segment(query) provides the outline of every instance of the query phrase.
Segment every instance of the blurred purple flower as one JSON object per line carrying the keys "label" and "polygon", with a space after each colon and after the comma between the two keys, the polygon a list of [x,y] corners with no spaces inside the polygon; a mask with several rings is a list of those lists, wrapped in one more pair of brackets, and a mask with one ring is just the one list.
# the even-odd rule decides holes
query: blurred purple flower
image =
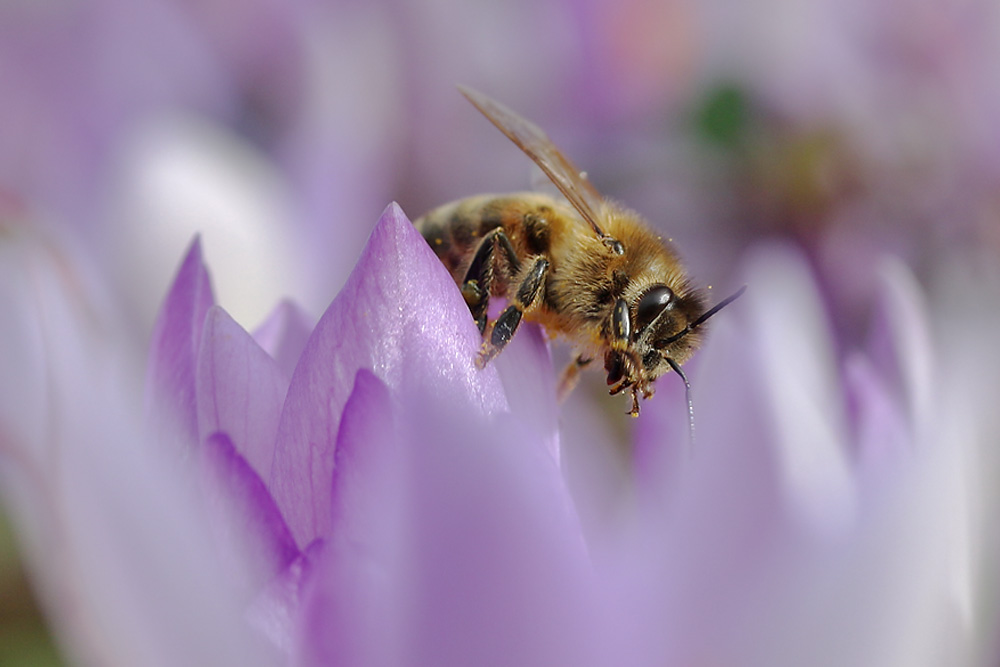
{"label": "blurred purple flower", "polygon": [[139,422],[141,389],[130,366],[128,328],[112,314],[86,259],[15,220],[6,217],[0,224],[0,420],[0,488],[6,510],[17,525],[25,556],[45,609],[65,653],[76,663],[110,665],[267,664],[268,646],[245,628],[240,607],[226,582],[243,567],[224,568],[211,545],[211,532],[191,491],[191,473],[149,442]]}

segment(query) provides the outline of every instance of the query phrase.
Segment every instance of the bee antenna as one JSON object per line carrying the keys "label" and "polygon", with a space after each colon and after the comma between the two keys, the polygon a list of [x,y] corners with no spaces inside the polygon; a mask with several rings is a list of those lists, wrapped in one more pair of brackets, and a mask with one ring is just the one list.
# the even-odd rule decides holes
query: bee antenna
{"label": "bee antenna", "polygon": [[699,317],[693,322],[680,331],[659,344],[658,347],[665,347],[674,342],[682,338],[716,314],[723,308],[742,296],[748,287],[744,284],[740,289],[714,306]]}
{"label": "bee antenna", "polygon": [[693,329],[699,326],[726,306],[730,304],[741,296],[747,290],[747,285],[742,285],[735,293],[724,299],[706,312],[692,323],[688,328]]}
{"label": "bee antenna", "polygon": [[689,444],[693,447],[695,439],[695,429],[694,410],[690,384],[686,375],[679,364],[669,357],[665,357],[665,359],[672,369],[684,383],[689,425]]}

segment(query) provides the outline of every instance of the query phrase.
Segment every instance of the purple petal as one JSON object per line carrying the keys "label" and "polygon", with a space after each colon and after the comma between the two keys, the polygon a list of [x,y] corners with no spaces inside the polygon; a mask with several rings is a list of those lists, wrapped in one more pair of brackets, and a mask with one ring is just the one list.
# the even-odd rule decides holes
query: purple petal
{"label": "purple petal", "polygon": [[504,385],[511,412],[517,419],[529,424],[531,428],[545,434],[547,445],[555,460],[559,462],[559,428],[558,419],[560,411],[556,396],[556,376],[544,330],[538,325],[527,323],[521,327],[503,352],[494,362]]}
{"label": "purple petal", "polygon": [[758,581],[769,565],[769,557],[786,526],[780,459],[774,447],[763,382],[755,362],[755,345],[743,327],[732,324],[733,310],[717,317],[709,338],[699,355],[697,372],[689,376],[694,388],[697,438],[692,449],[687,446],[687,420],[682,393],[668,385],[644,406],[637,433],[643,452],[640,485],[641,514],[634,533],[614,534],[616,543],[604,546],[609,555],[608,594],[619,618],[628,619],[633,627],[624,626],[626,664],[659,655],[665,664],[712,664],[717,642],[733,633],[747,601],[749,582]]}
{"label": "purple petal", "polygon": [[273,359],[220,307],[211,307],[206,318],[197,368],[196,388],[199,441],[204,442],[213,432],[222,431],[228,434],[240,454],[262,479],[269,479],[274,453],[274,446],[282,405],[289,384]]}
{"label": "purple petal", "polygon": [[264,584],[286,568],[298,555],[298,550],[282,517],[260,477],[237,451],[229,437],[224,433],[215,433],[203,443],[202,459],[206,480],[205,491],[210,511],[211,526],[228,572],[236,577],[239,585],[249,595],[256,595]]}
{"label": "purple petal", "polygon": [[293,376],[280,423],[273,471],[270,486],[300,546],[328,534],[330,527],[330,483],[334,460],[335,439],[343,406],[351,390],[357,369],[368,368],[395,391],[436,393],[457,412],[469,410],[482,414],[506,407],[501,385],[493,367],[480,372],[472,363],[479,346],[479,334],[460,295],[448,273],[399,208],[392,204],[383,214],[347,284],[322,317],[308,342]]}
{"label": "purple petal", "polygon": [[71,662],[102,665],[273,664],[240,619],[240,611],[209,541],[210,533],[191,493],[194,487],[173,458],[143,442],[138,369],[130,365],[131,346],[120,322],[101,307],[106,297],[72,257],[19,231],[5,230],[0,239],[0,331],[0,479],[5,507],[21,530],[19,537],[49,618]]}
{"label": "purple petal", "polygon": [[476,664],[491,656],[503,655],[511,664],[568,665],[608,664],[594,577],[580,525],[559,469],[539,434],[524,431],[514,418],[505,416],[491,421],[454,419],[444,403],[409,413],[403,443],[413,452],[405,487],[413,490],[405,505],[413,522],[402,570],[404,599],[410,600],[411,645],[404,652],[419,664]]}
{"label": "purple petal", "polygon": [[[691,435],[691,424],[683,382],[672,372],[657,380],[656,393],[652,400],[646,402],[637,421],[634,436],[634,460],[638,481],[646,491],[665,497],[673,491],[693,457],[699,456],[700,442],[706,440],[701,431],[709,426],[703,397],[706,393],[701,378],[704,350],[684,367],[692,388],[694,416],[694,441]],[[712,322],[714,330],[721,322]],[[717,401],[716,396],[712,395],[708,400]],[[717,320],[730,315],[718,315]],[[715,336],[713,330],[708,335]]]}
{"label": "purple petal", "polygon": [[906,456],[906,452],[912,452],[915,435],[912,422],[908,421],[898,393],[891,390],[885,380],[868,360],[858,355],[852,355],[845,364],[845,386],[854,434],[854,448],[852,452],[861,475],[872,475],[879,477],[878,473],[894,471],[901,455]]}
{"label": "purple petal", "polygon": [[327,545],[326,559],[321,566],[319,578],[310,588],[303,611],[302,646],[306,664],[392,664],[391,656],[398,651],[391,644],[396,617],[399,613],[398,582],[392,575],[402,555],[396,547],[402,529],[401,451],[397,440],[396,409],[386,385],[369,371],[361,368],[357,374],[354,388],[345,405],[337,438],[336,463],[333,473],[332,512],[335,530]]}
{"label": "purple petal", "polygon": [[612,397],[608,395],[604,378],[595,372],[581,380],[581,384],[561,407],[560,415],[562,448],[560,459],[561,468],[572,493],[581,522],[590,542],[595,545],[606,535],[613,534],[621,517],[622,500],[631,496],[633,485],[636,481],[624,461],[628,446],[622,435],[629,419],[625,413],[629,406],[627,397]]}
{"label": "purple petal", "polygon": [[273,580],[247,608],[246,617],[248,623],[271,642],[274,647],[287,657],[293,656],[299,634],[300,611],[303,589],[307,587],[315,569],[315,564],[324,550],[325,544],[318,540],[312,544],[291,562],[288,567]]}
{"label": "purple petal", "polygon": [[285,376],[290,379],[315,325],[315,320],[295,303],[289,300],[282,300],[269,316],[253,333],[254,340],[274,359]]}
{"label": "purple petal", "polygon": [[453,411],[450,404],[428,394],[402,404],[391,399],[388,387],[367,371],[359,371],[352,395],[345,406],[338,441],[334,502],[337,524],[304,606],[304,656],[306,664],[479,664],[501,655],[505,664],[600,664],[602,654],[596,587],[579,526],[557,465],[540,434],[524,429],[512,415],[487,416]]}
{"label": "purple petal", "polygon": [[[694,393],[697,438],[691,451],[677,444],[686,426],[681,393],[667,386],[647,405],[650,419],[639,419],[639,441],[643,449],[643,511],[635,534],[619,540],[621,557],[612,561],[609,595],[625,610],[618,616],[641,619],[626,645],[639,656],[664,655],[671,664],[732,663],[732,651],[748,640],[741,635],[748,624],[756,629],[762,604],[773,604],[775,592],[759,585],[779,573],[790,550],[805,556],[800,545],[850,536],[856,497],[854,481],[846,459],[846,440],[836,367],[815,284],[800,257],[787,249],[769,248],[756,253],[747,271],[748,297],[719,315],[690,375]],[[657,432],[666,451],[654,452]]]}
{"label": "purple petal", "polygon": [[751,286],[745,298],[751,318],[749,328],[759,365],[760,386],[766,395],[765,408],[769,411],[782,467],[784,488],[797,512],[814,530],[838,532],[851,522],[856,502],[853,482],[847,461],[848,445],[846,414],[829,322],[821,306],[819,291],[803,257],[791,248],[777,246],[762,249],[751,257],[747,281]]}
{"label": "purple petal", "polygon": [[[372,488],[371,484],[382,482],[387,476],[384,472],[393,462],[392,457],[398,454],[394,440],[396,433],[396,409],[387,386],[367,369],[360,369],[356,375],[354,388],[344,407],[337,437],[331,496],[332,516],[338,532],[350,534],[356,539],[368,530],[376,529],[381,521],[367,521],[374,515],[382,516],[382,523],[391,513],[374,511],[370,507],[361,511],[351,505],[360,497],[368,500],[377,499],[382,508],[390,506],[397,500],[399,485],[391,484],[378,489]],[[366,486],[371,496],[358,489],[357,485]]]}
{"label": "purple petal", "polygon": [[886,262],[881,268],[876,316],[869,347],[871,359],[888,383],[891,390],[905,400],[905,407],[916,424],[931,412],[933,347],[930,338],[930,328],[921,289],[912,273],[900,262]]}
{"label": "purple petal", "polygon": [[146,415],[153,432],[164,438],[175,436],[182,440],[177,445],[188,449],[198,440],[195,376],[197,359],[205,317],[214,300],[209,275],[202,261],[200,241],[195,237],[160,310],[152,334],[146,392]]}

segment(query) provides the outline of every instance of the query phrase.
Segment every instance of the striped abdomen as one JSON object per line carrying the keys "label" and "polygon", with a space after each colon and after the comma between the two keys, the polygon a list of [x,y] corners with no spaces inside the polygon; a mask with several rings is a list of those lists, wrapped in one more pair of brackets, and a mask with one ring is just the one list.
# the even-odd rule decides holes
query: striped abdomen
{"label": "striped abdomen", "polygon": [[431,211],[415,221],[415,226],[447,268],[456,282],[460,282],[483,236],[501,225],[512,244],[519,259],[548,252],[550,244],[551,222],[556,216],[554,209],[557,205],[551,198],[535,193],[520,193],[509,195],[478,195],[446,204]]}

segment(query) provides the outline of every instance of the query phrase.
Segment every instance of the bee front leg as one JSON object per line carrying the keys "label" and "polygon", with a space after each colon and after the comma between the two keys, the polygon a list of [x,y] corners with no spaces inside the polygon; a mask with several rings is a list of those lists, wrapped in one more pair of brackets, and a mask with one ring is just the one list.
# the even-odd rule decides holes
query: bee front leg
{"label": "bee front leg", "polygon": [[482,368],[502,350],[512,338],[521,321],[524,311],[532,307],[539,295],[549,267],[549,261],[543,257],[539,257],[533,263],[521,281],[509,305],[498,317],[493,324],[489,340],[484,342],[477,359],[477,367]]}
{"label": "bee front leg", "polygon": [[488,307],[492,284],[498,268],[497,263],[499,255],[495,250],[500,247],[510,275],[516,275],[521,268],[511,243],[502,228],[498,227],[484,236],[467,270],[461,285],[461,291],[482,335],[486,328]]}

